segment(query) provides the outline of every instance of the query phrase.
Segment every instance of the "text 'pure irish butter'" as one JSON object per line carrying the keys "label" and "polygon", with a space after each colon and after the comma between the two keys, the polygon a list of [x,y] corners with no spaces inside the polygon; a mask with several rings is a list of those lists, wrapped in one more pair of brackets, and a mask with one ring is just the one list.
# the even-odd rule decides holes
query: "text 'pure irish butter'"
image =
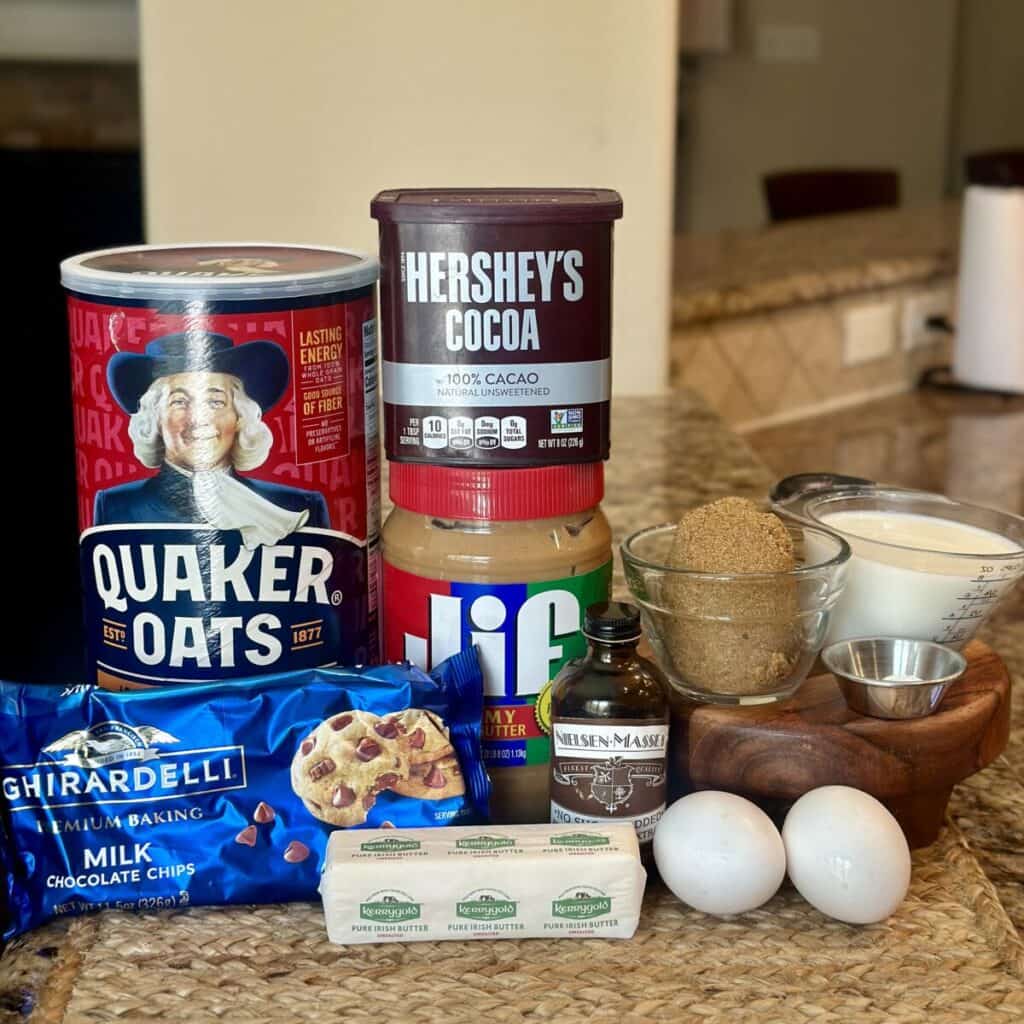
{"label": "text 'pure irish butter'", "polygon": [[359,832],[335,832],[330,838],[320,888],[330,941],[341,944],[400,941],[515,937],[631,937],[637,928],[646,875],[641,865],[636,831],[629,823],[569,828],[547,825],[430,828],[410,830],[387,830],[387,836]]}

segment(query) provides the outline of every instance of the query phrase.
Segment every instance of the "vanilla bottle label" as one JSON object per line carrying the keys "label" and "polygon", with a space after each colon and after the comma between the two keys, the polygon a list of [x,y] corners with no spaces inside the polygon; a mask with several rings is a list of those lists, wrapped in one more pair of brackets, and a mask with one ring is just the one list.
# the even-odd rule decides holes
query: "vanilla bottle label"
{"label": "vanilla bottle label", "polygon": [[563,824],[605,822],[612,820],[633,822],[640,842],[650,841],[666,805],[666,756],[668,737],[668,721],[639,721],[635,719],[585,719],[563,718],[552,723],[553,760],[551,790],[551,822]]}

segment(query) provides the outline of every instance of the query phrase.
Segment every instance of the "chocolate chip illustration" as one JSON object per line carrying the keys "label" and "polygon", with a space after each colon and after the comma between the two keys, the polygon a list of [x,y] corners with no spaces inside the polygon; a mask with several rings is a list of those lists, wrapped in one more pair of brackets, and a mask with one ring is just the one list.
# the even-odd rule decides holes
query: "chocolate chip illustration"
{"label": "chocolate chip illustration", "polygon": [[364,737],[359,742],[356,748],[355,754],[362,762],[369,762],[381,754],[381,748],[379,744],[368,737]]}
{"label": "chocolate chip illustration", "polygon": [[345,714],[330,720],[330,726],[332,730],[339,731],[347,727],[353,720],[353,716],[349,714]]}
{"label": "chocolate chip illustration", "polygon": [[257,830],[255,825],[249,825],[237,834],[234,841],[239,844],[254,847],[257,840]]}
{"label": "chocolate chip illustration", "polygon": [[309,737],[303,741],[300,748],[302,755],[307,755],[314,749],[316,741],[314,737]]}
{"label": "chocolate chip illustration", "polygon": [[394,721],[385,719],[374,726],[375,732],[382,737],[388,739],[395,739],[399,734],[398,724]]}
{"label": "chocolate chip illustration", "polygon": [[377,791],[393,787],[399,781],[400,777],[398,773],[386,773],[379,776],[374,784]]}
{"label": "chocolate chip illustration", "polygon": [[385,820],[380,823],[380,828],[385,829],[393,829],[396,827],[390,820]]}
{"label": "chocolate chip illustration", "polygon": [[365,810],[369,810],[373,807],[376,801],[375,794],[371,793],[363,797],[362,804]]}
{"label": "chocolate chip illustration", "polygon": [[408,736],[409,746],[415,749],[421,749],[425,743],[425,734],[423,728],[417,728]]}
{"label": "chocolate chip illustration", "polygon": [[438,766],[434,765],[424,778],[424,782],[427,787],[434,788],[443,788],[446,783],[446,778],[443,772]]}
{"label": "chocolate chip illustration", "polygon": [[356,796],[355,791],[343,784],[337,786],[332,795],[331,800],[332,805],[337,808],[342,808],[350,806],[354,803]]}
{"label": "chocolate chip illustration", "polygon": [[296,840],[290,842],[283,854],[283,858],[286,862],[293,863],[300,863],[306,860],[309,856],[310,852],[308,847],[302,842]]}
{"label": "chocolate chip illustration", "polygon": [[336,768],[335,762],[329,758],[324,758],[311,766],[309,770],[309,775],[312,780],[316,781],[334,772]]}
{"label": "chocolate chip illustration", "polygon": [[261,801],[257,806],[253,814],[253,821],[259,824],[265,824],[273,821],[276,817],[276,813],[272,807],[265,802]]}

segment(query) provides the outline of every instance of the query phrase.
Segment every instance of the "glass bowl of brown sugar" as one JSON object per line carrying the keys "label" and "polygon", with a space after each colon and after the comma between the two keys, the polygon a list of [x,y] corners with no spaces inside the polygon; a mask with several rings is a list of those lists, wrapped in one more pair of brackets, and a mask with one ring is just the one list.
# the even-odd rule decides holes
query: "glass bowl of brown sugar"
{"label": "glass bowl of brown sugar", "polygon": [[679,567],[672,553],[678,549],[679,524],[664,524],[641,529],[623,541],[621,552],[628,587],[641,610],[647,636],[657,659],[673,686],[684,696],[703,702],[732,705],[760,705],[790,698],[806,678],[824,642],[832,611],[842,591],[850,548],[844,539],[822,528],[779,522],[791,540],[792,568],[772,571],[714,572]]}

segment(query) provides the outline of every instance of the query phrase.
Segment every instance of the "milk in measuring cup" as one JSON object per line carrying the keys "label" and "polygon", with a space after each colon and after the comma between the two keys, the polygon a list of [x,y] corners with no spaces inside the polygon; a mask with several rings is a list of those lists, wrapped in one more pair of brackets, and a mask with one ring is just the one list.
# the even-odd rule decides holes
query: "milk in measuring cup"
{"label": "milk in measuring cup", "polygon": [[[912,513],[858,510],[833,512],[820,517],[821,524],[845,536],[853,552],[847,567],[846,587],[833,612],[826,643],[857,636],[896,635],[931,640],[956,646],[968,641],[989,610],[1018,577],[1024,565],[1024,557],[1007,561],[1005,556],[1020,552],[1020,545],[991,531],[943,518]],[[813,538],[808,534],[808,546],[813,548]],[[987,562],[985,556],[1002,556]]]}

